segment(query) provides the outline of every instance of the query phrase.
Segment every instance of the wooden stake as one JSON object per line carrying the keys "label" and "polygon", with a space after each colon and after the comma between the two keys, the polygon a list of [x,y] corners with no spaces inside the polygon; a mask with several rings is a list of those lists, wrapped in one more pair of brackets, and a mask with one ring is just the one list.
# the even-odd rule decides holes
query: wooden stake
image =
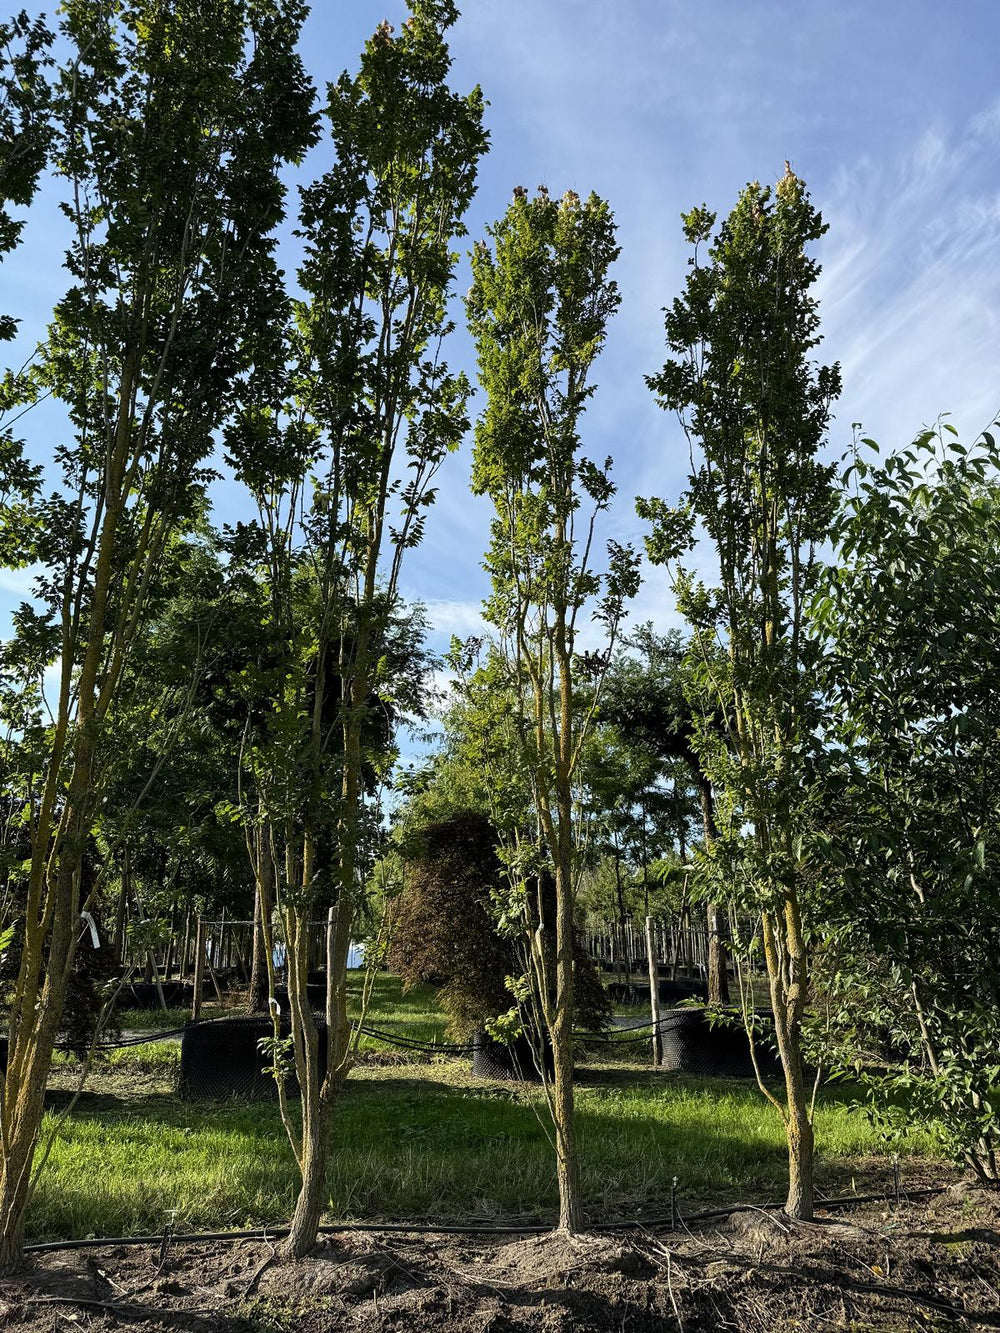
{"label": "wooden stake", "polygon": [[198,914],[196,920],[194,971],[194,989],[191,1013],[192,1020],[198,1020],[200,1016],[202,987],[203,983],[205,954],[204,927],[202,916]]}
{"label": "wooden stake", "polygon": [[334,1027],[333,979],[335,971],[334,964],[336,929],[339,911],[339,903],[336,907],[331,906],[328,911],[326,939],[326,1013],[328,1042]]}
{"label": "wooden stake", "polygon": [[178,976],[181,981],[188,974],[188,965],[190,938],[190,929],[191,915],[189,909],[185,915],[184,937],[182,950],[179,962]]}
{"label": "wooden stake", "polygon": [[651,1020],[653,1025],[652,1050],[654,1067],[659,1067],[662,1061],[662,1040],[660,1028],[661,1015],[659,993],[659,981],[654,942],[654,925],[652,916],[646,916],[645,923],[648,970],[650,989]]}

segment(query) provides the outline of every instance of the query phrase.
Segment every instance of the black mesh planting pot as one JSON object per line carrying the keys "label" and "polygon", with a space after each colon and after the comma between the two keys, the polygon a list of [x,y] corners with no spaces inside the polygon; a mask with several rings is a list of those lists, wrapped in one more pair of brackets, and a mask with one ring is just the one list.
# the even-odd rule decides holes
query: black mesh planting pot
{"label": "black mesh planting pot", "polygon": [[[694,978],[678,978],[673,980],[669,979],[660,979],[658,983],[658,990],[660,1001],[673,1005],[689,999],[707,1000],[707,986],[704,981]],[[644,990],[648,998],[648,985]]]}
{"label": "black mesh planting pot", "polygon": [[[179,1083],[179,1096],[189,1100],[225,1100],[235,1098],[245,1100],[277,1100],[277,1088],[272,1075],[264,1067],[269,1059],[259,1048],[259,1040],[273,1036],[271,1019],[264,1017],[236,1017],[200,1025],[188,1025],[182,1034]],[[326,1026],[321,1022],[319,1026],[319,1051],[321,1078],[326,1068]],[[288,1096],[299,1096],[296,1078],[292,1075],[285,1080]],[[287,1020],[282,1026],[283,1035],[288,1036]]]}
{"label": "black mesh planting pot", "polygon": [[[117,1002],[118,1009],[156,1009],[160,1007],[160,998],[156,983],[137,982],[122,987]],[[193,997],[193,986],[188,983],[176,981],[164,981],[162,984],[163,998],[168,1008],[183,1008],[190,1007]]]}
{"label": "black mesh planting pot", "polygon": [[[473,1036],[473,1072],[476,1076],[490,1079],[524,1081],[541,1081],[529,1039],[523,1035],[508,1043],[500,1042],[489,1036],[485,1031],[479,1030]],[[549,1076],[554,1076],[554,1066],[551,1045],[545,1042],[545,1063]]]}
{"label": "black mesh planting pot", "polygon": [[[306,993],[306,998],[310,1008],[315,1013],[325,1013],[326,997],[326,987],[325,980],[321,983],[314,983],[307,980]],[[275,989],[275,996],[283,1013],[287,1013],[289,1009],[288,989],[286,985],[278,985]]]}
{"label": "black mesh planting pot", "polygon": [[[710,1024],[705,1011],[698,1008],[682,1008],[665,1015],[661,1023],[662,1045],[662,1067],[669,1070],[699,1075],[739,1078],[755,1078],[748,1039],[741,1017],[733,1015],[735,1022]],[[773,1023],[769,1014],[757,1014],[763,1029],[755,1036],[755,1050],[762,1075],[767,1079],[781,1076],[780,1060],[773,1048]]]}
{"label": "black mesh planting pot", "polygon": [[636,1003],[635,994],[635,988],[631,985],[620,982],[609,982],[606,987],[609,996],[614,1004],[629,1004]]}

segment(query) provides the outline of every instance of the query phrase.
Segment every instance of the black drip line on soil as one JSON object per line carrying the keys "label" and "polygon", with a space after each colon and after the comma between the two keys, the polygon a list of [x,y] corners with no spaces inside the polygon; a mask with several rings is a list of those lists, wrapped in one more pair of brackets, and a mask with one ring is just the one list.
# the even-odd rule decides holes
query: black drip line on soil
{"label": "black drip line on soil", "polygon": [[[387,1234],[486,1236],[547,1234],[556,1229],[556,1223],[503,1223],[481,1224],[417,1223],[405,1222],[346,1222],[321,1225],[317,1231],[325,1236],[351,1232]],[[593,1222],[586,1230],[599,1233],[656,1232],[673,1231],[690,1225],[730,1217],[733,1213],[754,1212],[782,1212],[785,1205],[776,1201],[760,1204],[742,1203],[686,1214],[676,1210],[672,1216],[624,1221]],[[90,1237],[73,1240],[33,1243],[24,1246],[24,1253],[43,1253],[117,1246],[162,1245],[164,1233],[115,1237]],[[273,1241],[289,1235],[290,1226],[269,1227],[263,1226],[255,1229],[192,1233],[169,1232],[170,1243],[191,1244],[245,1240]],[[823,1211],[851,1207],[867,1203],[900,1202],[940,1195],[950,1187],[943,1185],[906,1191],[899,1196],[895,1192],[847,1196],[817,1201],[817,1207]]]}

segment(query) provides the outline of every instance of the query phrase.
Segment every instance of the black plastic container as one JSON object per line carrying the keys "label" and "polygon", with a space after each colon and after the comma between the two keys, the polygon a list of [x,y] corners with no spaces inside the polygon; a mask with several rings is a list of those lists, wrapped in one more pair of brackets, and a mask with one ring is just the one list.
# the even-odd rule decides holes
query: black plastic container
{"label": "black plastic container", "polygon": [[[477,1077],[510,1081],[541,1081],[530,1041],[523,1035],[508,1043],[498,1041],[488,1035],[485,1031],[479,1030],[473,1036],[473,1072]],[[545,1042],[545,1061],[548,1074],[554,1077],[554,1064],[551,1045]]]}
{"label": "black plastic container", "polygon": [[[270,1058],[260,1050],[259,1040],[273,1036],[272,1021],[266,1017],[251,1016],[229,1018],[202,1024],[188,1024],[182,1035],[178,1094],[186,1100],[277,1100],[277,1088],[272,1074],[265,1068]],[[326,1023],[319,1022],[319,1050],[321,1078],[326,1071]],[[297,1081],[291,1074],[286,1080],[288,1096],[299,1096]],[[287,1021],[282,1025],[283,1035],[288,1036],[289,1029]]]}
{"label": "black plastic container", "polygon": [[[732,1022],[710,1024],[705,1009],[693,1007],[677,1009],[664,1016],[661,1023],[662,1049],[662,1068],[696,1075],[738,1078],[755,1078],[749,1039],[741,1017],[734,1012]],[[768,1012],[757,1013],[760,1029],[755,1036],[754,1047],[762,1076],[768,1079],[781,1077],[780,1059],[773,1047],[773,1019]]]}
{"label": "black plastic container", "polygon": [[[306,998],[310,1008],[313,1012],[319,1014],[325,1012],[326,998],[326,984],[324,979],[320,984],[307,981],[306,992]],[[283,1013],[287,1014],[289,1009],[289,1002],[287,986],[280,983],[275,989],[275,997]]]}

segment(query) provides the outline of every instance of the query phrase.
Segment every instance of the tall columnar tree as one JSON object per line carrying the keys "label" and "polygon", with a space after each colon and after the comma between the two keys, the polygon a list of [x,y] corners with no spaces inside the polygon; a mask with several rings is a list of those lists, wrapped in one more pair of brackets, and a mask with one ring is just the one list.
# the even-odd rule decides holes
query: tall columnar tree
{"label": "tall columnar tree", "polygon": [[72,54],[53,87],[53,154],[73,235],[65,264],[72,279],[30,372],[8,385],[4,408],[17,410],[42,393],[64,404],[66,432],[53,451],[50,495],[36,499],[31,516],[32,557],[45,568],[36,585],[40,606],[21,606],[15,629],[38,663],[56,662],[58,674],[51,723],[25,774],[19,799],[31,856],[13,909],[23,922],[23,946],[10,1014],[10,1052],[0,1110],[0,1267],[18,1262],[45,1084],[88,893],[81,876],[84,851],[103,799],[104,774],[114,752],[108,729],[120,683],[172,535],[200,509],[214,432],[231,411],[240,379],[252,362],[275,355],[269,333],[285,301],[273,254],[273,229],[284,213],[279,165],[299,157],[313,137],[312,90],[294,50],[305,9],[297,0],[138,0],[68,0],[62,9],[62,34]]}
{"label": "tall columnar tree", "polygon": [[[609,477],[610,458],[600,467],[581,455],[580,420],[594,389],[589,377],[620,295],[608,272],[619,252],[610,208],[594,194],[583,202],[571,191],[557,202],[542,188],[532,200],[518,187],[509,209],[472,254],[474,281],[466,302],[487,402],[476,428],[473,488],[491,498],[495,509],[487,561],[493,588],[484,613],[496,632],[495,685],[510,708],[516,759],[529,783],[538,833],[530,839],[498,817],[512,889],[525,897],[529,881],[538,885],[539,910],[524,919],[543,923],[530,936],[534,999],[554,1049],[554,1080],[545,1084],[554,1126],[560,1199],[560,1229],[577,1233],[583,1222],[573,1112],[573,912],[579,868],[576,788],[585,741],[593,722],[606,657],[583,679],[576,653],[582,618],[589,607],[604,629],[610,654],[625,600],[638,584],[633,552],[609,542],[607,573],[597,572],[594,551],[594,521],[615,493]],[[555,877],[555,951],[547,949],[541,895],[546,871]]]}
{"label": "tall columnar tree", "polygon": [[[300,229],[307,253],[299,275],[304,295],[296,313],[294,396],[275,413],[249,411],[229,448],[260,508],[271,617],[289,654],[274,701],[273,742],[253,758],[258,824],[251,840],[262,897],[278,903],[287,940],[292,1050],[302,1096],[301,1132],[286,1118],[303,1179],[286,1248],[298,1256],[313,1246],[326,1196],[326,1162],[336,1094],[351,1065],[352,1040],[347,1008],[347,955],[367,876],[362,839],[366,805],[365,766],[388,757],[365,751],[379,696],[393,701],[407,673],[388,650],[405,552],[421,541],[439,467],[467,430],[468,380],[450,371],[441,351],[452,326],[447,310],[462,219],[474,193],[478,162],[486,147],[481,93],[455,94],[446,83],[451,62],[445,35],[458,16],[452,0],[417,0],[399,35],[383,22],[365,46],[358,75],[331,84],[325,113],[337,162],[303,193]],[[328,944],[327,1073],[320,1075],[317,1028],[305,996],[309,921],[331,907],[336,921]],[[288,459],[283,481],[257,450],[263,437]]]}
{"label": "tall columnar tree", "polygon": [[[776,1033],[784,1074],[784,1100],[767,1093],[783,1117],[789,1149],[788,1212],[809,1218],[813,1207],[813,1128],[801,1057],[801,1028],[809,993],[809,913],[799,835],[803,830],[804,763],[816,723],[811,681],[804,671],[803,609],[817,578],[815,548],[828,535],[834,504],[831,468],[817,460],[839,384],[839,368],[816,366],[809,358],[818,341],[818,312],[812,289],[820,268],[806,251],[826,230],[800,179],[788,168],[774,191],[754,183],[745,188],[732,212],[711,240],[716,216],[701,207],[684,217],[685,236],[695,249],[685,290],[666,311],[667,363],[649,382],[663,408],[678,412],[692,446],[693,469],[680,508],[672,509],[661,501],[639,502],[640,515],[654,521],[649,549],[653,560],[670,560],[691,547],[695,522],[702,526],[718,563],[719,584],[710,591],[681,570],[677,580],[681,608],[692,626],[701,716],[694,742],[718,797],[719,832],[712,854],[731,867],[745,904],[760,916]],[[706,263],[698,251],[710,242]]]}

